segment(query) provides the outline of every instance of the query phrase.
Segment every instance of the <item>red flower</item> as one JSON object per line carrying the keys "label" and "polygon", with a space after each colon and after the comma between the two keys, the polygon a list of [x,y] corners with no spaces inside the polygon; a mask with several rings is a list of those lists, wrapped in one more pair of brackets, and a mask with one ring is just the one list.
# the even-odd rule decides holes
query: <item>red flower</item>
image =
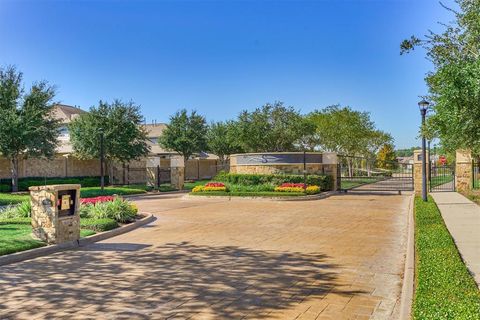
{"label": "red flower", "polygon": [[307,186],[303,183],[282,183],[280,186],[280,187],[285,188],[304,188]]}
{"label": "red flower", "polygon": [[205,183],[205,187],[225,187],[225,184],[220,182],[210,182],[206,184]]}
{"label": "red flower", "polygon": [[91,204],[95,205],[96,203],[112,201],[116,198],[112,196],[97,196],[99,197],[85,198],[80,199],[81,204]]}

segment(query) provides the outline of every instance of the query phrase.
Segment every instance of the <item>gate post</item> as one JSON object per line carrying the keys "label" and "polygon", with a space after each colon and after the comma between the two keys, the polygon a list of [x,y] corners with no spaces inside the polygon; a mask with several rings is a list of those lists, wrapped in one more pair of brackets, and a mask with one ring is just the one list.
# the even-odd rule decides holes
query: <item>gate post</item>
{"label": "gate post", "polygon": [[[415,194],[421,194],[422,192],[422,150],[414,150],[414,155],[413,174],[414,190]],[[428,171],[429,165],[429,154],[427,150],[426,153],[426,166],[427,171]],[[427,192],[429,192],[428,179],[430,173],[426,172],[427,182]]]}
{"label": "gate post", "polygon": [[471,150],[456,150],[455,181],[455,186],[456,190],[461,192],[469,190],[473,187],[472,183],[473,179],[472,162]]}
{"label": "gate post", "polygon": [[183,156],[172,156],[171,159],[171,183],[172,187],[178,190],[182,190],[184,185],[185,171],[185,162]]}
{"label": "gate post", "polygon": [[338,191],[340,188],[340,180],[341,178],[338,171],[338,163],[339,163],[338,159],[338,155],[335,153],[330,152],[326,152],[322,154],[322,168],[327,175],[331,175],[333,180],[333,191]]}

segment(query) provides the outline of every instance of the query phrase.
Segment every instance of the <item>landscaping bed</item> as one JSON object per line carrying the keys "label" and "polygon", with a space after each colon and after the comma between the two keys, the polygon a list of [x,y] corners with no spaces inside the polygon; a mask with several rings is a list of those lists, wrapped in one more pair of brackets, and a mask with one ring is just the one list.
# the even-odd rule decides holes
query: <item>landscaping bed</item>
{"label": "landscaping bed", "polygon": [[[272,174],[268,175],[252,174],[234,174],[221,172],[213,179],[216,181],[200,181],[193,186],[191,195],[200,196],[226,196],[249,197],[293,197],[317,194],[323,191],[331,190],[333,182],[330,176],[314,175],[310,175],[305,178],[303,175],[279,175]],[[302,183],[305,179],[307,184]]]}
{"label": "landscaping bed", "polygon": [[[95,198],[87,198],[81,199],[80,214],[80,237],[86,237],[92,235],[98,232],[103,232],[117,228],[121,225],[130,223],[143,217],[138,215],[138,210],[135,205],[118,197],[104,196],[100,196]],[[45,243],[32,237],[31,218],[31,209],[30,202],[26,201],[17,206],[12,206],[0,211],[0,255],[3,255],[40,247],[46,245]]]}
{"label": "landscaping bed", "polygon": [[437,320],[450,319],[480,319],[480,292],[463,261],[451,236],[446,227],[439,211],[432,197],[428,197],[428,202],[423,202],[418,195],[415,199],[415,241],[416,263],[416,287],[412,313],[414,319],[433,319]]}

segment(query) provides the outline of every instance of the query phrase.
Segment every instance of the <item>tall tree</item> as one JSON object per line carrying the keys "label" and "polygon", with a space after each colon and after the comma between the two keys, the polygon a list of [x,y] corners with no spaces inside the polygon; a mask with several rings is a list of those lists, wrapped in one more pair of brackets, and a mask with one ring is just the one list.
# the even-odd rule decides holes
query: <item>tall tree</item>
{"label": "tall tree", "polygon": [[302,137],[311,132],[311,128],[298,111],[291,107],[285,107],[282,102],[276,102],[273,104],[268,103],[252,112],[242,111],[238,118],[238,137],[240,144],[245,151],[250,152],[275,152],[290,151],[298,149],[298,144]]}
{"label": "tall tree", "polygon": [[480,40],[480,0],[457,0],[458,10],[445,7],[455,18],[453,22],[442,24],[445,28],[442,33],[435,33],[431,31],[422,39],[413,36],[409,39],[403,41],[400,46],[401,54],[409,52],[419,45],[427,50],[427,57],[433,64],[434,70],[426,75],[426,81],[429,88],[429,99],[434,102],[433,112],[427,122],[427,128],[423,128],[424,132],[428,130],[438,136],[446,148],[451,152],[457,149],[464,148],[471,149],[475,154],[480,155]]}
{"label": "tall tree", "polygon": [[368,112],[362,112],[353,110],[349,107],[342,107],[338,105],[334,105],[323,109],[314,111],[308,115],[310,119],[316,126],[316,133],[318,142],[321,149],[325,151],[335,152],[346,155],[355,156],[363,156],[368,157],[374,155],[382,145],[393,140],[390,135],[377,129]]}
{"label": "tall tree", "polygon": [[33,84],[31,88],[25,94],[22,84],[22,73],[17,71],[15,67],[0,68],[0,153],[10,161],[12,182],[12,191],[18,191],[18,164],[19,160],[31,157],[40,157],[51,158],[54,156],[59,132],[59,123],[52,115],[55,92],[54,88],[43,81]]}
{"label": "tall tree", "polygon": [[140,111],[140,107],[133,102],[126,103],[115,99],[112,103],[100,101],[97,107],[92,107],[89,113],[85,113],[71,122],[69,126],[71,142],[76,156],[81,159],[92,159],[100,157],[100,132],[103,131],[104,139],[104,155],[106,160],[109,165],[109,180],[112,185],[113,181],[113,170],[114,162],[117,161],[124,164],[147,155],[149,151],[147,143],[147,133],[145,127],[142,125],[143,117]]}
{"label": "tall tree", "polygon": [[377,154],[377,159],[378,165],[380,168],[389,169],[393,169],[394,167],[394,163],[396,159],[396,156],[393,145],[389,143],[385,143],[380,149]]}
{"label": "tall tree", "polygon": [[189,115],[186,109],[182,109],[170,117],[169,123],[159,139],[159,143],[166,149],[175,151],[184,157],[185,161],[193,155],[199,153],[208,149],[206,136],[207,136],[208,127],[206,123],[206,119],[195,111],[192,111]]}
{"label": "tall tree", "polygon": [[231,121],[224,122],[215,122],[210,125],[207,132],[207,141],[208,151],[218,156],[223,166],[231,154],[238,153],[242,152],[244,150],[241,147],[237,137],[238,133],[237,127],[235,122]]}

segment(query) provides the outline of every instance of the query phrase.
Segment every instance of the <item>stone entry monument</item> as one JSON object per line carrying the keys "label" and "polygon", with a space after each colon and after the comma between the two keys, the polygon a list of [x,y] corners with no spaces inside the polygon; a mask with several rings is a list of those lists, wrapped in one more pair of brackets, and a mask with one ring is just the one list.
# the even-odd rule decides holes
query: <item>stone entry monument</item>
{"label": "stone entry monument", "polygon": [[[422,150],[414,150],[414,158],[413,173],[414,191],[417,195],[422,193]],[[429,190],[428,187],[428,178],[430,174],[429,169],[429,154],[427,150],[426,152],[426,167],[427,173],[426,171],[427,183],[427,194]]]}
{"label": "stone entry monument", "polygon": [[171,184],[173,188],[180,190],[182,190],[184,185],[185,173],[185,165],[183,156],[173,156],[171,159],[170,165],[171,173]]}
{"label": "stone entry monument", "polygon": [[32,209],[31,213],[32,219],[32,228],[34,236],[50,244],[56,244],[71,241],[77,241],[80,237],[80,219],[79,215],[80,199],[80,184],[65,184],[63,185],[51,185],[30,187],[31,203]]}

